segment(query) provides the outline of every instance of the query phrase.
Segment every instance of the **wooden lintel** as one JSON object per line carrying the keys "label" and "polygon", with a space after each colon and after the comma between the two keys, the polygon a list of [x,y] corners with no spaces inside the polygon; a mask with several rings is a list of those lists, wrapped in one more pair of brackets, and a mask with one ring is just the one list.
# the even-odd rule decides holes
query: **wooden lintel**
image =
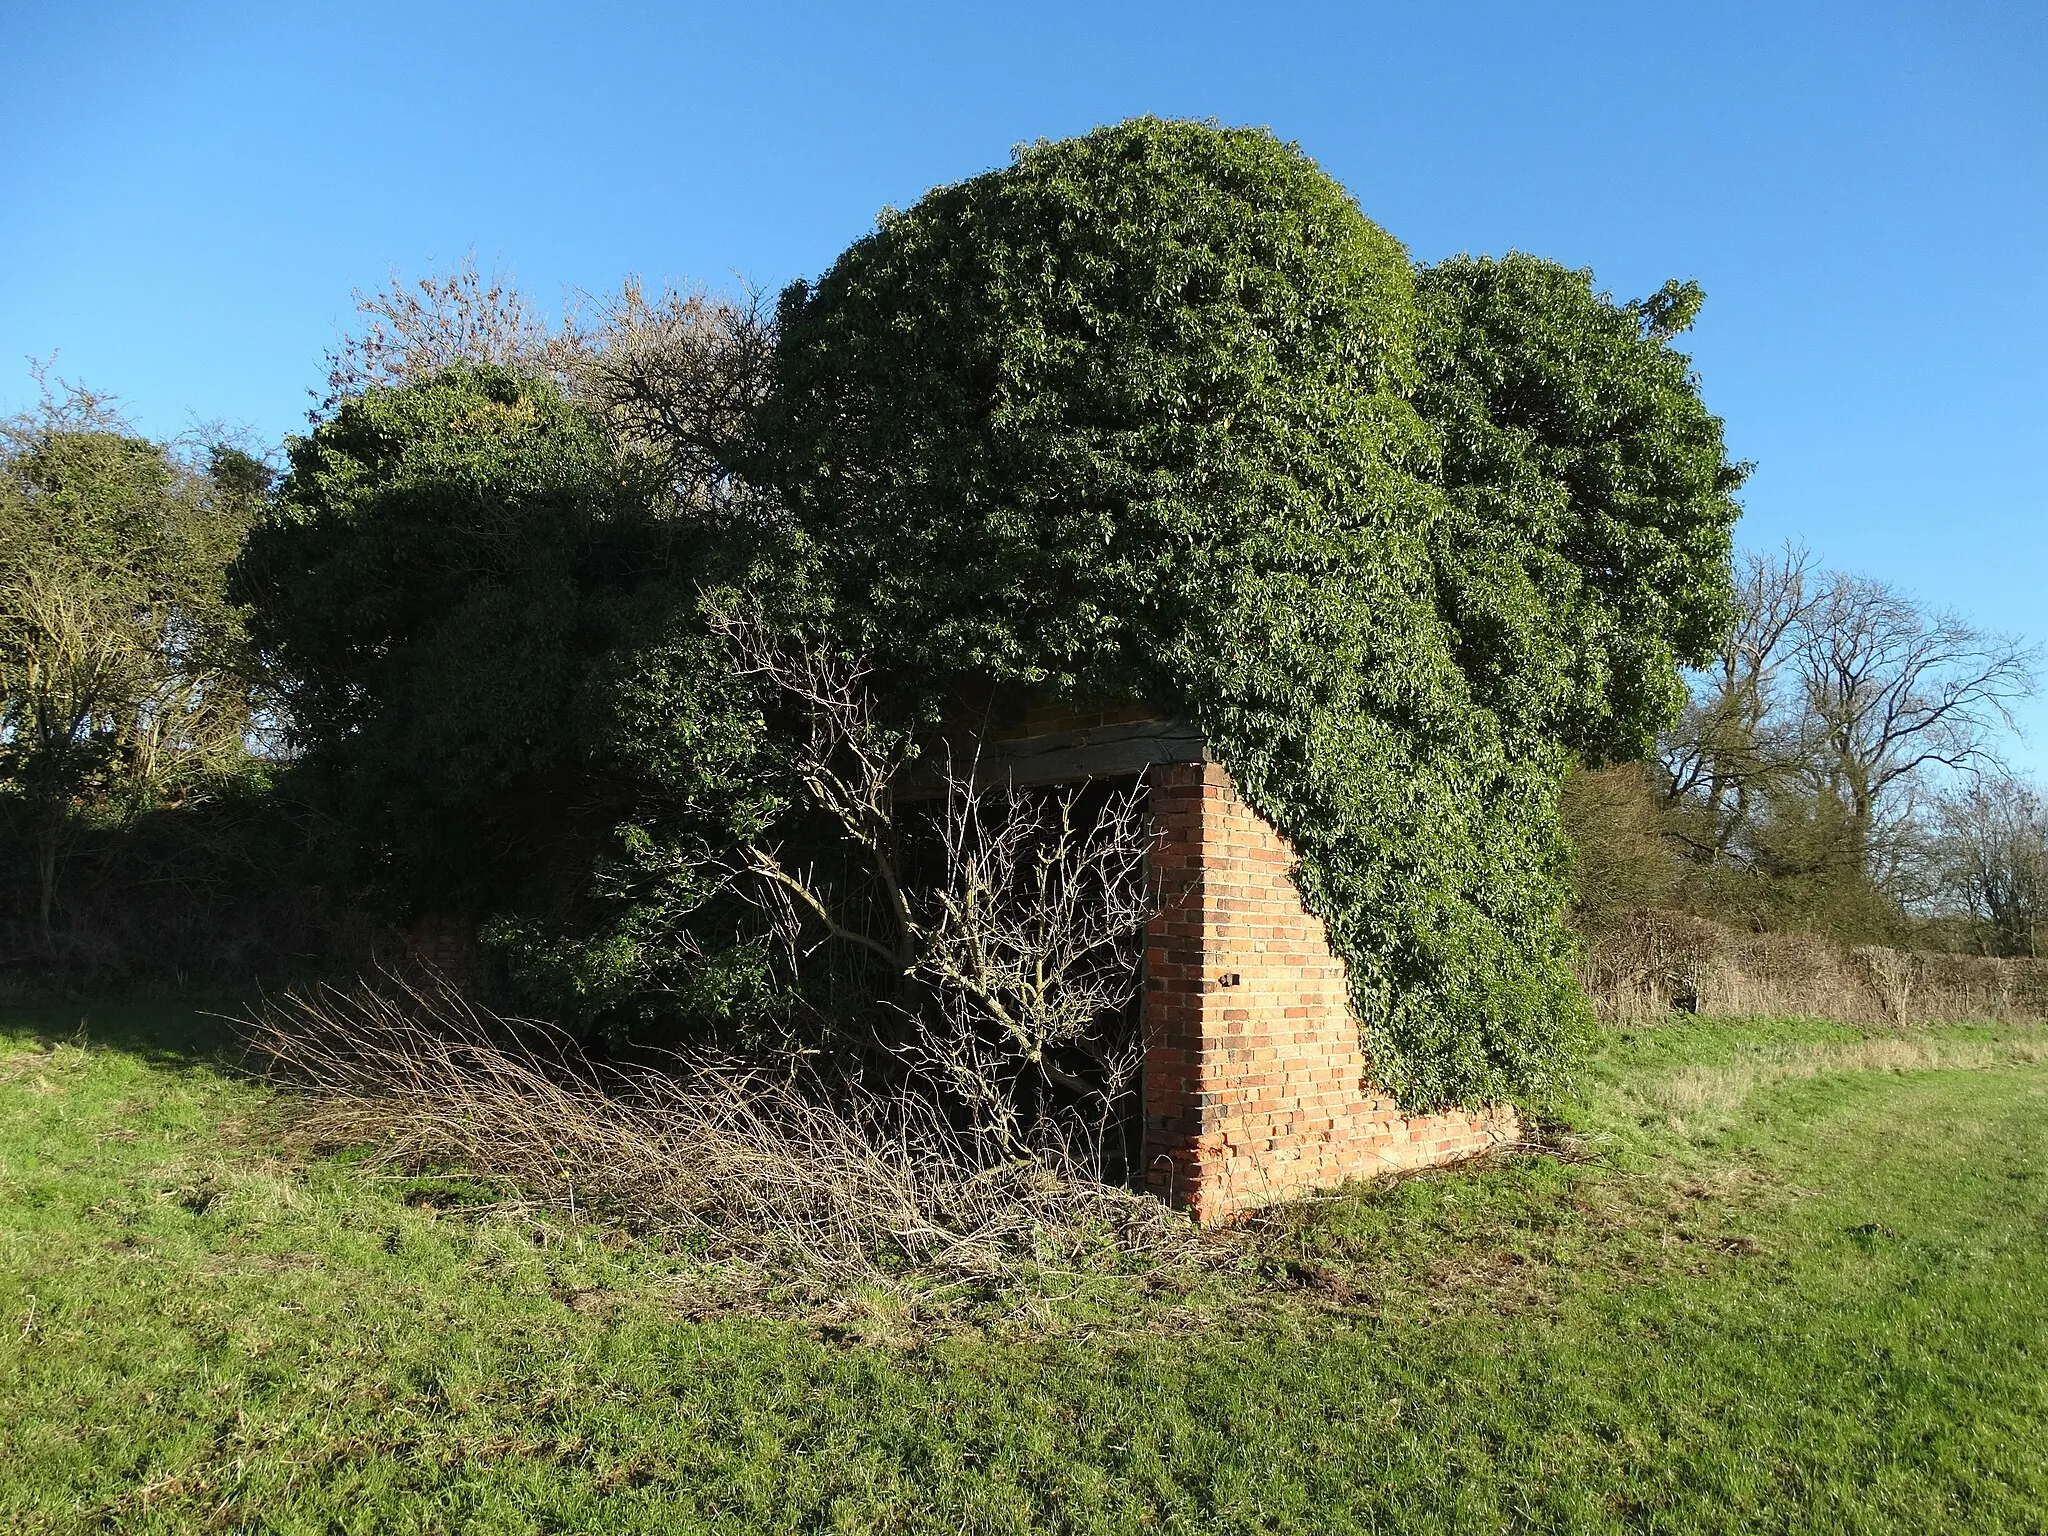
{"label": "wooden lintel", "polygon": [[[1157,764],[1212,761],[1205,739],[1193,725],[1178,720],[1154,720],[1104,726],[987,743],[982,747],[977,777],[985,783],[1010,783],[1021,787],[1080,782],[1101,778],[1132,777]],[[936,773],[920,772],[898,788],[899,796],[913,799],[937,793],[940,783]],[[956,760],[956,769],[964,774],[968,765]]]}
{"label": "wooden lintel", "polygon": [[1135,775],[1156,764],[1209,761],[1207,741],[1193,725],[1176,720],[1158,720],[1056,733],[991,744],[985,753],[985,765],[1015,784],[1026,786]]}

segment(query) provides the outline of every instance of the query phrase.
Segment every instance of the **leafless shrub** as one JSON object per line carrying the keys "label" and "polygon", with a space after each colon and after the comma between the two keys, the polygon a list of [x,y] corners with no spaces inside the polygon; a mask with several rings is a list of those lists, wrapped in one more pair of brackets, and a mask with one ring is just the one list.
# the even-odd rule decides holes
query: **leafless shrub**
{"label": "leafless shrub", "polygon": [[2048,1018],[2048,963],[2024,958],[2001,958],[1866,946],[1848,947],[1813,933],[1741,930],[1679,913],[1645,910],[1626,914],[1587,937],[1580,960],[1580,979],[1599,1017],[1613,1021],[1656,1019],[1677,1010],[1718,1017],[1801,1016],[1851,1023],[1897,1025],[1981,1021],[2036,1024]]}
{"label": "leafless shrub", "polygon": [[461,1169],[555,1210],[615,1219],[723,1262],[797,1282],[909,1285],[1005,1279],[1076,1266],[1196,1256],[1205,1242],[1187,1220],[1148,1198],[1089,1178],[1056,1147],[1040,1144],[1028,1158],[1008,1157],[990,1141],[963,1137],[930,1099],[910,1089],[882,1094],[845,1083],[830,1086],[795,1069],[673,1057],[627,1068],[598,1065],[545,1025],[495,1016],[442,985],[384,977],[378,985],[287,994],[257,1009],[248,1025],[251,1047],[302,1095],[304,1132],[327,1142],[371,1147],[386,1165],[409,1170]]}
{"label": "leafless shrub", "polygon": [[558,326],[551,326],[536,307],[505,278],[479,272],[472,252],[451,271],[405,282],[395,271],[386,288],[354,296],[359,322],[329,357],[328,395],[320,408],[330,409],[341,399],[375,386],[396,386],[417,380],[459,363],[489,364],[531,370],[562,380],[591,342],[572,314]]}
{"label": "leafless shrub", "polygon": [[631,277],[610,295],[581,294],[556,324],[506,278],[481,274],[472,254],[451,271],[406,282],[395,274],[386,288],[354,296],[359,322],[329,357],[328,391],[322,411],[367,388],[412,383],[458,363],[489,364],[546,378],[605,418],[620,448],[658,464],[680,512],[768,515],[769,504],[734,471],[753,411],[764,392],[773,343],[773,319],[760,295],[748,290],[736,299],[700,288],[648,287]]}
{"label": "leafless shrub", "polygon": [[1143,931],[1155,908],[1146,872],[1150,835],[1141,785],[1035,792],[951,763],[904,800],[905,771],[917,758],[909,734],[883,722],[862,660],[774,634],[757,618],[712,614],[742,676],[755,678],[795,726],[785,761],[793,799],[838,833],[854,875],[827,878],[771,829],[736,852],[726,876],[769,915],[794,967],[821,944],[857,950],[875,980],[843,1056],[780,1055],[763,1063],[675,1056],[624,1067],[593,1064],[554,1030],[479,1010],[447,986],[405,983],[287,995],[259,1012],[252,1031],[259,1051],[306,1091],[311,1130],[373,1147],[398,1166],[457,1165],[569,1210],[597,1210],[761,1270],[872,1282],[904,1268],[923,1277],[990,1279],[1031,1267],[1190,1253],[1201,1243],[1186,1219],[1113,1181],[1132,1164],[1126,1142],[1142,1053],[1136,1010]]}
{"label": "leafless shrub", "polygon": [[708,605],[707,621],[729,650],[735,674],[761,682],[768,693],[794,708],[803,729],[790,743],[790,776],[803,796],[835,825],[874,881],[875,900],[850,901],[818,879],[815,869],[800,866],[772,828],[743,847],[741,871],[793,950],[807,942],[805,927],[812,925],[831,941],[852,945],[897,974],[908,974],[918,960],[919,926],[902,866],[897,788],[916,753],[908,732],[883,723],[870,687],[871,665],[820,643],[793,643],[774,633],[757,611]]}
{"label": "leafless shrub", "polygon": [[[1120,1103],[1136,1087],[1144,1049],[1133,1023],[1144,931],[1157,908],[1146,870],[1151,840],[1142,785],[1114,789],[1103,802],[1084,807],[1082,792],[1071,788],[1033,793],[1007,782],[988,785],[947,765],[939,824],[946,876],[930,897],[913,972],[925,1005],[905,1007],[911,1033],[899,1049],[915,1075],[943,1083],[972,1112],[974,1131],[1015,1157],[1049,1126],[1057,1136],[1083,1128],[1097,1148],[1111,1136]],[[1062,1050],[1087,1058],[1086,1076],[1061,1067]],[[1066,1115],[1043,1114],[1048,1094],[1064,1096]]]}
{"label": "leafless shrub", "polygon": [[[964,764],[948,755],[905,807],[903,790],[916,750],[908,734],[881,722],[863,661],[775,633],[755,614],[716,609],[711,616],[741,675],[758,678],[795,707],[805,725],[794,754],[794,777],[813,807],[833,822],[870,877],[856,897],[832,887],[770,840],[748,844],[742,876],[778,923],[793,966],[807,943],[842,943],[862,951],[895,981],[881,1003],[899,1027],[885,1045],[913,1080],[935,1087],[968,1116],[969,1133],[1010,1157],[1024,1156],[1041,1140],[1094,1147],[1097,1173],[1114,1160],[1116,1135],[1143,1063],[1136,1013],[1143,935],[1158,906],[1147,869],[1152,840],[1143,784],[1030,788],[1017,786],[970,749]],[[921,832],[936,858],[936,875],[918,882],[906,874],[906,844]]]}

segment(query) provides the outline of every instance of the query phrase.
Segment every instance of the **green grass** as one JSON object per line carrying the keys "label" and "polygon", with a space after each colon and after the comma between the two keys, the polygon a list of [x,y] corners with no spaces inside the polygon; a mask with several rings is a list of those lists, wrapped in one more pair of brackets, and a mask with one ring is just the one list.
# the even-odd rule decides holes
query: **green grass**
{"label": "green grass", "polygon": [[598,1228],[486,1206],[461,1179],[394,1180],[347,1161],[278,1155],[278,1105],[215,1061],[205,1020],[171,1008],[0,1012],[0,1529],[371,1531],[2040,1531],[2048,1528],[2048,1036],[1986,1027],[1893,1034],[1808,1024],[1680,1022],[1613,1033],[1560,1114],[1583,1137],[1581,1161],[1528,1157],[1303,1206],[1242,1241],[1234,1262],[1206,1276],[1115,1277],[1026,1305],[1000,1296],[933,1315],[886,1297],[854,1298],[829,1316],[711,1315],[675,1279],[685,1262]]}

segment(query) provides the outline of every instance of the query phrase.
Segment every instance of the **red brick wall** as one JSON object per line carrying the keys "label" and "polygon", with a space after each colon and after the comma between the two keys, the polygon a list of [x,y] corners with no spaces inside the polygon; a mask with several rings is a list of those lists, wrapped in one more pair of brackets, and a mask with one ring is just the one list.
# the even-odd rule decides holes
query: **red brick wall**
{"label": "red brick wall", "polygon": [[1343,965],[1330,951],[1322,921],[1305,911],[1291,875],[1295,855],[1282,837],[1244,802],[1220,765],[1199,763],[1155,766],[1151,781],[1163,910],[1148,933],[1145,1097],[1148,1182],[1155,1191],[1209,1221],[1355,1178],[1458,1160],[1516,1136],[1513,1107],[1409,1117],[1369,1081]]}

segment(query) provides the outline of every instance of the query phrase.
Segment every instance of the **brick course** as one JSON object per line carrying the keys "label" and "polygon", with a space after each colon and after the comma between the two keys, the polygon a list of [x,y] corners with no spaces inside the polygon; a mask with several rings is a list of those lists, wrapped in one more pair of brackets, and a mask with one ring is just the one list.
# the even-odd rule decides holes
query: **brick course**
{"label": "brick course", "polygon": [[1347,1180],[1459,1160],[1516,1137],[1519,1126],[1512,1106],[1409,1117],[1370,1081],[1343,964],[1330,950],[1322,922],[1304,909],[1291,875],[1294,851],[1240,796],[1220,764],[1162,763],[1149,770],[1162,906],[1147,935],[1145,1142],[1149,1188],[1208,1222]]}

